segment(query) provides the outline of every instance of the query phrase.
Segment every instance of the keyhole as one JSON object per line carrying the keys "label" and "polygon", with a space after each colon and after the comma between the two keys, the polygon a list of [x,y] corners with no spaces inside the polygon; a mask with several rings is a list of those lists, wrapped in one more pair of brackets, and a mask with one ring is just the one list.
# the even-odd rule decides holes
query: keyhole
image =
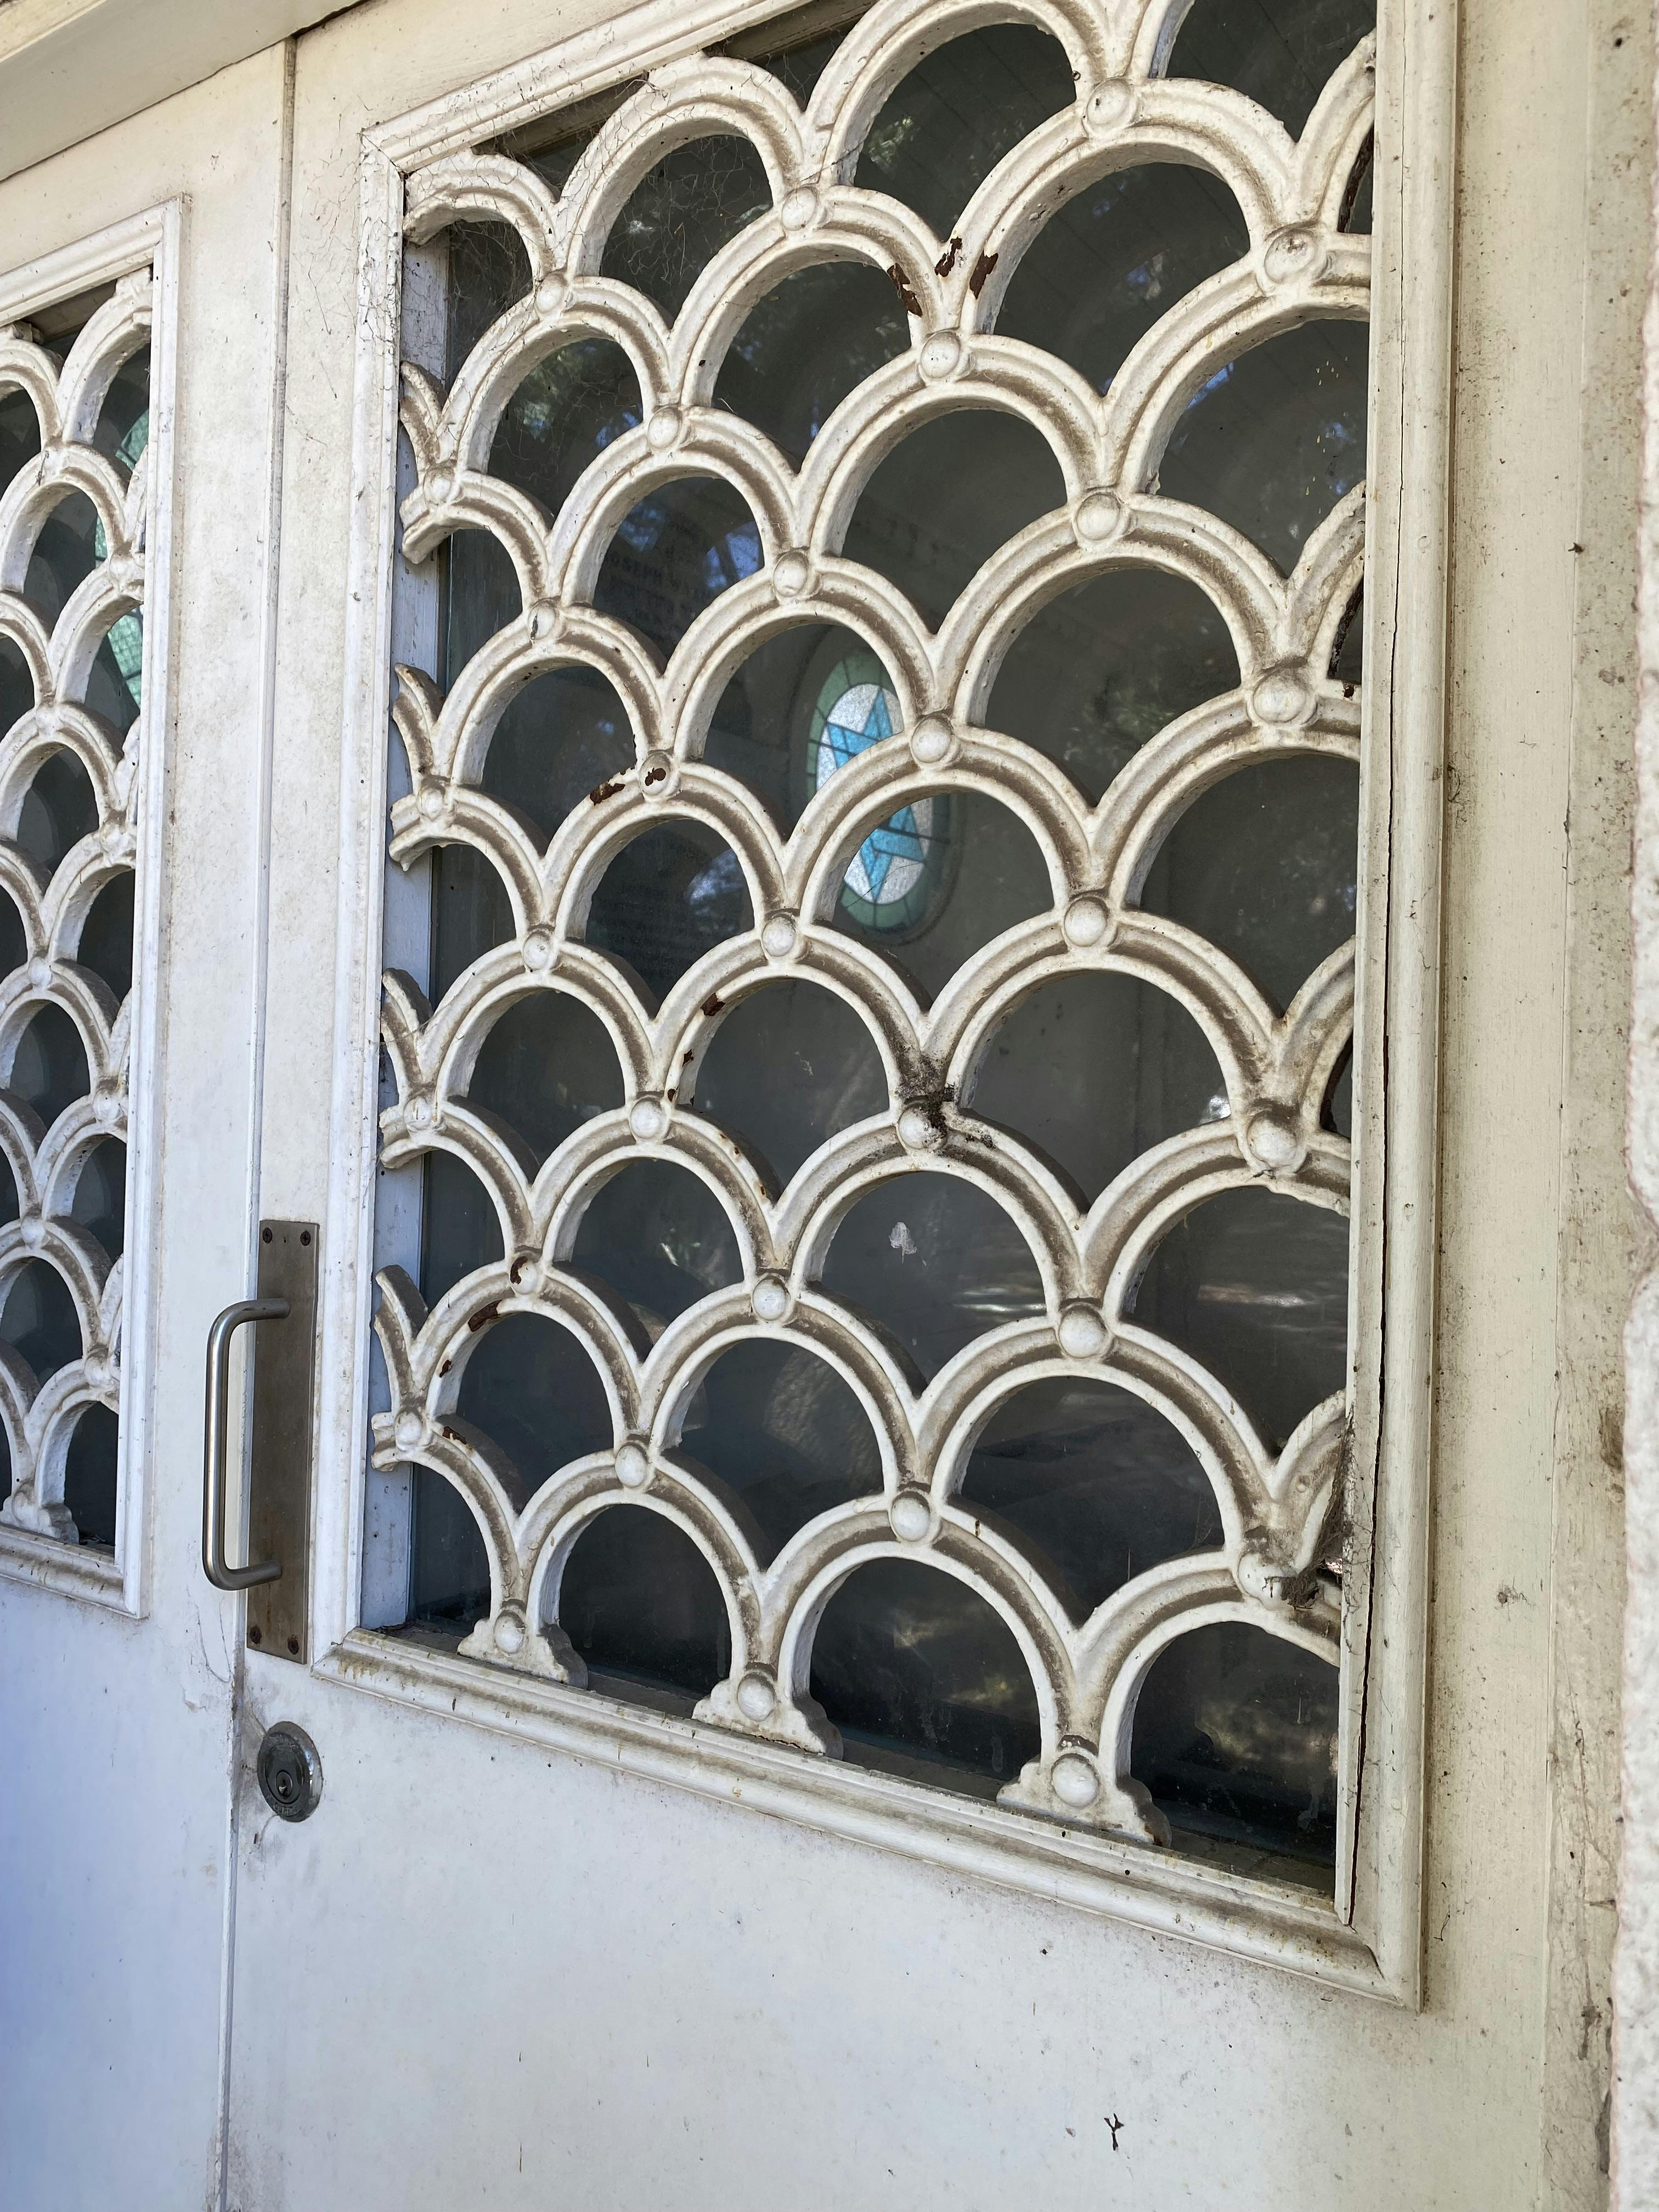
{"label": "keyhole", "polygon": [[292,1723],[282,1723],[268,1732],[261,1746],[257,1768],[259,1787],[268,1805],[284,1820],[303,1820],[315,1810],[321,1796],[321,1766],[309,1738]]}

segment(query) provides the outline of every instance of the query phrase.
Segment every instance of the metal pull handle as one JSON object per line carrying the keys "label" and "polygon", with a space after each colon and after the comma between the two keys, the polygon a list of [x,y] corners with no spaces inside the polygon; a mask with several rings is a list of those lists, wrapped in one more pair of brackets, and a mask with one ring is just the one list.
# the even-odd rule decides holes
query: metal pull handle
{"label": "metal pull handle", "polygon": [[234,1592],[277,1579],[283,1571],[280,1560],[231,1567],[225,1558],[229,1361],[233,1335],[243,1323],[288,1317],[291,1309],[287,1299],[269,1298],[240,1301],[222,1310],[210,1328],[207,1342],[206,1372],[203,1564],[209,1582],[221,1590]]}

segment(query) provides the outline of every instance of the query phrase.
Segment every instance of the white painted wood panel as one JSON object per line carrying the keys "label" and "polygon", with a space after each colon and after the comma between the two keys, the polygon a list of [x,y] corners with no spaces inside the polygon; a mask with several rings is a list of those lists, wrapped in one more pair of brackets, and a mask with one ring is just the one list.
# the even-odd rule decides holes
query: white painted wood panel
{"label": "white painted wood panel", "polygon": [[284,56],[277,50],[0,188],[0,240],[20,261],[70,246],[102,227],[171,202],[181,207],[170,694],[165,704],[160,960],[144,981],[163,1010],[156,1066],[158,1293],[167,1320],[152,1339],[146,1494],[144,1618],[8,1580],[0,1589],[0,1846],[8,1872],[0,1891],[0,2060],[9,2085],[2,2188],[9,2203],[54,2212],[128,2193],[160,2205],[216,2202],[225,1938],[230,1904],[229,1771],[234,1760],[239,1610],[209,1590],[199,1565],[203,1341],[213,1312],[246,1283],[258,979],[261,660],[265,629],[264,498],[272,422],[273,242],[283,171]]}

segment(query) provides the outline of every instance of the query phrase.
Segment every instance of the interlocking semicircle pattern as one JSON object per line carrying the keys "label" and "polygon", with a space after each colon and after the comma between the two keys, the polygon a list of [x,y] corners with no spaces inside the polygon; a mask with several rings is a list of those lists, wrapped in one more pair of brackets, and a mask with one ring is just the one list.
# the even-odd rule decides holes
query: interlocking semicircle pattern
{"label": "interlocking semicircle pattern", "polygon": [[[1343,195],[1372,120],[1373,42],[1364,40],[1328,83],[1299,141],[1242,93],[1160,75],[1181,7],[1029,0],[996,8],[884,0],[854,26],[800,110],[778,79],[748,62],[701,54],[663,66],[599,128],[557,198],[526,166],[488,150],[446,156],[408,178],[407,236],[420,243],[459,219],[511,223],[528,253],[532,284],[459,363],[449,388],[406,364],[402,416],[417,477],[402,507],[405,558],[418,565],[458,529],[492,532],[517,569],[523,610],[441,691],[405,667],[394,710],[413,787],[392,805],[391,855],[405,866],[444,842],[476,846],[507,884],[517,937],[477,959],[434,1010],[407,976],[386,975],[383,1033],[398,1094],[381,1119],[387,1170],[442,1148],[463,1158],[493,1200],[507,1257],[461,1279],[429,1312],[401,1269],[381,1273],[377,1321],[392,1402],[374,1421],[374,1463],[437,1469],[467,1498],[489,1550],[492,1606],[462,1650],[577,1684],[584,1667],[556,1624],[562,1566],[592,1515],[628,1502],[677,1522],[713,1566],[730,1619],[732,1668],[697,1710],[725,1728],[832,1754],[837,1737],[808,1693],[813,1630],[838,1582],[874,1557],[925,1558],[988,1600],[1018,1638],[1037,1688],[1042,1754],[1000,1792],[1002,1803],[1146,1839],[1167,1839],[1163,1819],[1128,1771],[1135,1697],[1152,1658],[1176,1634],[1218,1620],[1248,1620],[1335,1661],[1340,1600],[1316,1567],[1342,1452],[1343,1397],[1315,1407],[1275,1457],[1227,1388],[1188,1352],[1132,1318],[1134,1284],[1159,1236],[1207,1196],[1251,1183],[1346,1212],[1351,1160],[1320,1108],[1352,1027],[1352,945],[1321,963],[1282,1016],[1218,947],[1136,902],[1159,843],[1195,796],[1244,762],[1301,753],[1358,759],[1359,704],[1328,672],[1364,557],[1364,487],[1349,493],[1310,538],[1290,578],[1217,516],[1159,494],[1158,466],[1179,413],[1220,363],[1307,320],[1366,317],[1370,240],[1340,230]],[[1224,1543],[1137,1574],[1079,1624],[1013,1539],[956,1502],[971,1442],[997,1404],[1037,1377],[1104,1377],[1158,1407],[1200,1456],[1218,1497]],[[1222,1066],[1228,1114],[1143,1153],[1085,1211],[1028,1146],[965,1109],[976,1056],[1009,1006],[1043,979],[1091,968],[1152,980],[1194,1014]],[[1049,758],[982,723],[1000,659],[1033,611],[1073,582],[1148,564],[1200,586],[1231,631],[1241,683],[1163,729],[1092,805]],[[1209,169],[1235,194],[1250,234],[1247,254],[1188,294],[1139,342],[1103,397],[1072,368],[994,327],[1006,286],[1048,214],[1089,180],[1155,159]],[[863,1192],[921,1166],[977,1184],[1017,1221],[1038,1261],[1046,1311],[982,1334],[918,1390],[879,1334],[819,1285],[832,1231]],[[860,492],[882,459],[921,423],[964,405],[1008,411],[1042,434],[1063,471],[1066,498],[985,562],[934,635],[897,588],[840,552]],[[990,794],[1027,825],[1047,865],[1053,906],[986,945],[926,1008],[880,955],[830,927],[860,841],[906,805],[956,791]],[[720,1352],[751,1337],[790,1339],[827,1360],[868,1411],[880,1446],[882,1491],[814,1518],[764,1567],[740,1510],[676,1452],[690,1397]],[[926,52],[994,17],[1048,31],[1071,58],[1077,98],[1000,161],[944,241],[904,205],[852,183],[863,138],[886,97]],[[778,1194],[729,1136],[686,1103],[716,1025],[746,994],[781,974],[806,974],[856,1008],[881,1050],[890,1109],[830,1138]],[[786,836],[745,786],[704,763],[703,740],[723,685],[758,642],[806,618],[862,635],[890,672],[900,726],[828,776]],[[720,362],[749,310],[787,273],[836,258],[871,262],[901,286],[912,343],[836,407],[796,471],[761,431],[712,402]],[[707,952],[652,1012],[582,929],[608,860],[668,808],[727,840],[746,878],[755,926]],[[715,1193],[739,1240],[744,1283],[704,1297],[647,1345],[631,1317],[569,1262],[582,1214],[605,1179],[642,1154],[674,1159]],[[623,517],[653,488],[692,472],[725,478],[750,504],[763,559],[694,622],[668,662],[592,602],[605,552]],[[587,1346],[607,1392],[614,1446],[564,1468],[517,1510],[495,1446],[455,1412],[467,1361],[491,1322],[517,1311],[556,1318]],[[665,152],[712,132],[746,137],[764,162],[773,203],[702,269],[672,328],[638,292],[599,273],[608,232],[635,188]],[[545,848],[476,783],[495,725],[532,676],[574,662],[609,678],[633,723],[635,769],[565,818]],[[617,1046],[626,1100],[580,1127],[543,1165],[465,1097],[483,1037],[514,1000],[556,987],[593,1010]],[[515,386],[547,354],[594,336],[621,346],[640,380],[643,419],[594,459],[556,515],[488,472],[493,437]]]}
{"label": "interlocking semicircle pattern", "polygon": [[[0,979],[0,1149],[15,1185],[17,1216],[0,1227],[0,1307],[27,1267],[43,1261],[64,1283],[78,1325],[80,1353],[42,1378],[15,1346],[0,1341],[0,1415],[10,1455],[11,1488],[0,1506],[0,1521],[74,1543],[81,1533],[64,1495],[66,1463],[76,1425],[91,1405],[119,1412],[124,1267],[92,1228],[73,1217],[77,1188],[92,1154],[108,1139],[127,1140],[132,993],[121,997],[81,958],[82,933],[100,892],[135,869],[141,715],[125,734],[87,702],[95,661],[110,633],[143,612],[150,472],[147,446],[127,471],[95,443],[101,414],[117,373],[149,342],[153,287],[149,270],[122,278],[61,356],[27,325],[0,326],[0,397],[26,395],[38,423],[39,448],[0,491],[0,637],[20,656],[33,702],[0,736],[0,886],[21,917],[23,958]],[[95,821],[49,869],[19,841],[20,820],[33,783],[55,754],[79,763],[95,804]],[[47,1006],[69,1018],[85,1057],[87,1088],[46,1124],[15,1087],[16,1063],[30,1026]],[[95,562],[53,617],[34,598],[30,570],[42,532],[64,501],[80,494],[96,516]]]}

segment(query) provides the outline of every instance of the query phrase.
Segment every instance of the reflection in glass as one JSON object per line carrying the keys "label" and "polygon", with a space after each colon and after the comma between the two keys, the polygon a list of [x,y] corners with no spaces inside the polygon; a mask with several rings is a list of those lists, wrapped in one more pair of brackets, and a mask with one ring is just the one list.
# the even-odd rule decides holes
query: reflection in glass
{"label": "reflection in glass", "polygon": [[448,257],[445,380],[452,380],[482,336],[508,308],[529,295],[531,269],[523,240],[512,224],[490,221],[460,220],[451,223],[443,234]]}
{"label": "reflection in glass", "polygon": [[1365,474],[1369,332],[1364,323],[1324,321],[1308,324],[1265,340],[1218,368],[1194,394],[1171,434],[1158,477],[1164,495],[1209,510],[1262,548],[1289,574],[1318,526]]}
{"label": "reflection in glass", "polygon": [[842,1503],[880,1493],[882,1480],[878,1448],[870,1419],[848,1385],[823,1358],[793,1343],[750,1341],[725,1351],[708,1370],[687,1412],[681,1448],[735,1492],[758,1529],[763,1565],[806,1522]]}
{"label": "reflection in glass", "polygon": [[613,1042],[598,1016],[583,1003],[562,990],[542,990],[518,1000],[495,1019],[482,1044],[467,1090],[468,1103],[492,1116],[528,1146],[538,1165],[592,1116],[618,1109],[623,1099],[622,1073]]}
{"label": "reflection in glass", "polygon": [[0,733],[30,710],[35,702],[33,687],[27,664],[19,647],[9,638],[0,635]]}
{"label": "reflection in glass", "polygon": [[1246,765],[1210,788],[1185,811],[1165,841],[1142,889],[1141,906],[1192,928],[1236,959],[1271,1000],[1284,1009],[1315,969],[1353,934],[1357,896],[1358,770],[1350,762],[1327,756],[1297,755]]}
{"label": "reflection in glass", "polygon": [[505,1256],[499,1217],[484,1186],[463,1160],[447,1152],[436,1150],[427,1156],[423,1181],[422,1245],[418,1287],[430,1309],[464,1277],[478,1268],[497,1263]]}
{"label": "reflection in glass", "polygon": [[582,472],[600,453],[641,420],[638,380],[624,351],[612,341],[589,338],[568,343],[537,362],[514,392],[498,427],[488,464],[489,473],[539,501],[551,516],[557,514]]}
{"label": "reflection in glass", "polygon": [[446,611],[443,678],[447,687],[453,687],[466,663],[490,637],[518,617],[523,604],[518,574],[502,544],[483,530],[463,529],[451,535],[441,556],[442,600]]}
{"label": "reflection in glass", "polygon": [[114,878],[95,897],[82,925],[76,956],[77,962],[103,981],[119,1002],[131,989],[133,962],[135,884],[132,872],[125,871]]}
{"label": "reflection in glass", "polygon": [[143,616],[137,610],[121,615],[112,625],[94,658],[86,691],[86,706],[113,727],[118,735],[125,735],[136,720],[141,702],[143,652]]}
{"label": "reflection in glass", "polygon": [[884,272],[864,262],[831,262],[793,272],[752,307],[726,356],[715,388],[715,401],[743,416],[768,435],[797,467],[836,406],[863,380],[908,347],[908,321],[892,283]]}
{"label": "reflection in glass", "polygon": [[97,450],[113,460],[123,475],[129,477],[148,443],[149,395],[150,349],[148,343],[122,363],[111,382],[94,429],[93,442]]}
{"label": "reflection in glass", "polygon": [[1076,88],[1066,52],[1054,39],[1026,25],[995,24],[949,41],[925,58],[891,94],[866,135],[854,179],[857,185],[887,193],[921,214],[942,241],[950,239],[958,215],[1000,159],[1051,115],[1073,104]]}
{"label": "reflection in glass", "polygon": [[563,665],[537,676],[515,696],[492,735],[477,787],[512,807],[528,822],[539,842],[548,843],[568,813],[581,800],[631,769],[636,754],[631,728],[618,694],[607,678],[586,665]]}
{"label": "reflection in glass", "polygon": [[833,920],[836,928],[884,954],[907,976],[925,1000],[935,998],[963,963],[1010,927],[1049,908],[1054,896],[1046,864],[1031,833],[1010,810],[978,791],[951,793],[944,836],[921,854],[931,864],[923,878],[929,897],[918,919],[906,926],[862,898],[856,879],[844,892]]}
{"label": "reflection in glass", "polygon": [[1328,79],[1376,24],[1376,0],[1196,0],[1182,22],[1168,64],[1167,75],[1225,84],[1247,94],[1283,122],[1292,137],[1299,137]]}
{"label": "reflection in glass", "polygon": [[1091,1201],[1138,1156],[1181,1131],[1225,1115],[1227,1100],[1218,1061],[1194,1018],[1164,990],[1121,973],[1086,971],[1049,980],[1018,1003],[992,1030],[963,1107],[1017,1135],[1054,1165]]}
{"label": "reflection in glass", "polygon": [[470,1352],[455,1407],[461,1419],[484,1431],[509,1457],[514,1478],[507,1485],[514,1510],[521,1510],[538,1489],[568,1462],[611,1446],[613,1427],[602,1382],[591,1353],[571,1330],[541,1314],[507,1312],[491,1325]]}
{"label": "reflection in glass", "polygon": [[68,1287],[56,1268],[43,1260],[27,1261],[13,1279],[0,1307],[0,1340],[13,1347],[41,1380],[79,1358],[82,1349],[79,1322]]}
{"label": "reflection in glass", "polygon": [[1230,1189],[1202,1202],[1164,1233],[1151,1255],[1131,1306],[1133,1319],[1193,1352],[1240,1401],[1271,1449],[1279,1449],[1307,1413],[1346,1386],[1348,1230],[1346,1218],[1328,1208],[1258,1186]]}
{"label": "reflection in glass", "polygon": [[876,1322],[926,1379],[982,1333],[1045,1310],[1036,1258],[1021,1231],[1002,1206],[972,1183],[943,1173],[912,1172],[890,1179],[856,1200],[836,1231],[821,1273],[823,1290]]}
{"label": "reflection in glass", "polygon": [[1352,1136],[1352,1048],[1351,1043],[1343,1052],[1328,1091],[1322,1115],[1322,1126],[1351,1142]]}
{"label": "reflection in glass", "polygon": [[1010,1628],[979,1595],[940,1570],[903,1559],[880,1559],[854,1570],[830,1601],[813,1639],[811,1693],[842,1735],[844,1755],[851,1763],[904,1769],[915,1761],[956,1771],[955,1786],[973,1786],[969,1778],[980,1778],[983,1795],[1014,1779],[1040,1747],[1040,1725],[1030,1670]]}
{"label": "reflection in glass", "polygon": [[672,818],[639,835],[612,859],[593,894],[585,932],[586,943],[623,963],[658,1000],[705,953],[753,923],[749,892],[737,854],[707,824],[688,818]]}
{"label": "reflection in glass", "polygon": [[616,1291],[630,1304],[650,1339],[699,1299],[742,1279],[742,1267],[735,1233],[717,1197],[695,1174],[666,1160],[647,1159],[624,1167],[598,1192],[586,1208],[573,1252],[573,1262]]}
{"label": "reflection in glass", "polygon": [[1054,214],[1022,257],[996,320],[999,333],[1037,345],[1079,371],[1099,392],[1105,392],[1134,344],[1189,290],[1249,252],[1249,232],[1237,202],[1226,186],[1205,170],[1158,162],[1115,172],[1086,186]]}
{"label": "reflection in glass", "polygon": [[511,903],[499,871],[479,850],[466,845],[441,846],[432,858],[432,912],[431,997],[435,1006],[474,960],[495,947],[512,940],[516,933]]}
{"label": "reflection in glass", "polygon": [[959,1494],[966,1510],[994,1514],[1042,1564],[1073,1618],[1081,1620],[1134,1575],[1182,1553],[1215,1548],[1222,1541],[1222,1525],[1212,1485],[1194,1452],[1169,1420],[1128,1390],[1106,1381],[1049,1377],[1019,1390],[999,1407],[975,1442]]}
{"label": "reflection in glass", "polygon": [[[445,377],[452,381],[475,345],[498,318],[530,291],[528,254],[516,230],[506,223],[457,222],[442,234],[447,264]],[[453,686],[463,665],[500,627],[517,616],[522,599],[512,563],[500,543],[488,532],[467,529],[453,534],[441,553],[441,599],[447,613],[441,666],[437,672],[446,686]],[[505,459],[521,462],[525,443],[514,427],[513,401],[495,440]]]}
{"label": "reflection in glass", "polygon": [[1240,672],[1231,636],[1218,607],[1195,584],[1163,571],[1139,566],[1115,568],[1051,599],[1019,631],[1002,663],[984,716],[988,726],[1031,745],[1063,769],[1091,802],[1097,799],[1138,750],[1171,721],[1237,686]]}
{"label": "reflection in glass", "polygon": [[[117,617],[100,649],[88,690],[87,704],[123,733],[130,727],[142,702],[143,611],[136,608]],[[94,443],[112,458],[123,475],[130,478],[147,447],[149,432],[148,347],[122,366],[110,388],[94,433]],[[94,527],[94,553],[99,563],[108,556],[102,524]]]}
{"label": "reflection in glass", "polygon": [[850,21],[823,35],[773,52],[763,51],[779,34],[783,26],[776,22],[766,23],[745,33],[741,33],[713,51],[754,61],[779,79],[804,109],[821,75],[852,27]]}
{"label": "reflection in glass", "polygon": [[24,594],[50,629],[54,624],[76,589],[91,575],[103,556],[101,526],[91,500],[83,493],[73,490],[54,505],[38,534],[26,573]]}
{"label": "reflection in glass", "polygon": [[35,774],[23,798],[15,836],[22,849],[50,872],[80,839],[94,832],[98,825],[97,804],[88,773],[76,756],[65,750],[49,754]]}
{"label": "reflection in glass", "polygon": [[1355,696],[1363,678],[1364,618],[1364,596],[1362,585],[1341,617],[1334,642],[1328,672],[1333,678],[1345,685],[1345,696]]}
{"label": "reflection in glass", "polygon": [[15,1051],[9,1088],[36,1113],[48,1127],[75,1102],[87,1095],[90,1084],[84,1044],[71,1017],[55,1003],[40,1004],[24,1030]]}
{"label": "reflection in glass", "polygon": [[1346,233],[1369,235],[1373,228],[1373,182],[1375,165],[1375,134],[1368,134],[1351,174],[1340,216],[1339,228]]}
{"label": "reflection in glass", "polygon": [[736,777],[764,800],[781,828],[791,829],[817,787],[816,744],[828,708],[848,685],[836,672],[850,665],[858,682],[870,684],[885,695],[887,716],[896,727],[899,712],[890,675],[861,638],[839,624],[805,622],[774,634],[753,649],[726,684],[714,711],[702,755],[709,765]]}
{"label": "reflection in glass", "polygon": [[1298,1647],[1248,1624],[1222,1621],[1176,1638],[1154,1661],[1141,1687],[1133,1728],[1131,1767],[1176,1831],[1176,1841],[1204,1838],[1223,1846],[1223,1859],[1241,1868],[1263,1847],[1329,1869],[1335,1860],[1338,1668]]}
{"label": "reflection in glass", "polygon": [[1059,463],[1041,432],[1022,418],[993,410],[972,409],[938,416],[912,432],[877,466],[859,500],[842,550],[846,556],[877,571],[904,592],[928,626],[935,630],[981,565],[1029,524],[1064,504],[1065,485]]}
{"label": "reflection in glass", "polygon": [[64,1497],[84,1545],[112,1551],[117,1533],[118,1451],[118,1419],[114,1411],[100,1404],[89,1404],[80,1413],[70,1438],[64,1467]]}
{"label": "reflection in glass", "polygon": [[659,161],[635,188],[611,227],[601,264],[602,275],[629,285],[654,303],[672,324],[702,271],[718,251],[771,206],[770,191],[759,152],[746,137],[710,135],[679,147]]}
{"label": "reflection in glass", "polygon": [[781,1188],[818,1147],[843,1127],[886,1110],[889,1092],[879,1052],[862,1018],[848,1003],[814,982],[794,979],[769,985],[736,1004],[724,1018],[702,1061],[696,1084],[696,1109],[744,1143],[770,1170],[775,1187]]}
{"label": "reflection in glass", "polygon": [[460,1492],[439,1473],[421,1465],[413,1469],[410,1622],[462,1636],[489,1612],[489,1571],[484,1543],[472,1513]]}
{"label": "reflection in glass", "polygon": [[691,1538],[673,1522],[646,1507],[616,1507],[599,1514],[578,1539],[565,1567],[558,1602],[559,1623],[592,1671],[648,1684],[661,1684],[691,1698],[707,1694],[731,1669],[730,1625],[714,1576]]}
{"label": "reflection in glass", "polygon": [[[945,791],[919,796],[867,830],[848,858],[833,925],[890,960],[926,999],[935,995],[968,958],[1004,931],[1050,907],[1054,892],[1045,862],[1030,831],[1006,808],[981,793]],[[709,763],[738,777],[766,800],[782,826],[793,825],[807,799],[828,784],[836,770],[898,728],[902,712],[885,670],[862,642],[840,626],[817,624],[784,631],[750,654],[726,686],[716,708],[704,754]]]}
{"label": "reflection in glass", "polygon": [[692,475],[660,486],[634,507],[620,524],[603,562],[592,601],[597,611],[626,623],[651,643],[666,661],[696,617],[731,586],[756,574],[761,564],[761,544],[755,521],[742,495],[721,478]]}
{"label": "reflection in glass", "polygon": [[[951,799],[944,793],[915,798],[869,830],[854,851],[844,874],[839,906],[860,934],[910,932],[931,913],[951,857]],[[887,687],[881,667],[869,654],[855,651],[827,672],[813,709],[807,738],[807,777],[813,792],[821,790],[837,771],[895,732],[901,719],[897,698]]]}
{"label": "reflection in glass", "polygon": [[97,1145],[85,1160],[76,1181],[70,1217],[97,1237],[112,1261],[120,1258],[124,1249],[126,1147],[119,1139],[106,1139]]}
{"label": "reflection in glass", "polygon": [[0,495],[21,468],[40,452],[41,441],[39,419],[28,395],[18,387],[0,392]]}

